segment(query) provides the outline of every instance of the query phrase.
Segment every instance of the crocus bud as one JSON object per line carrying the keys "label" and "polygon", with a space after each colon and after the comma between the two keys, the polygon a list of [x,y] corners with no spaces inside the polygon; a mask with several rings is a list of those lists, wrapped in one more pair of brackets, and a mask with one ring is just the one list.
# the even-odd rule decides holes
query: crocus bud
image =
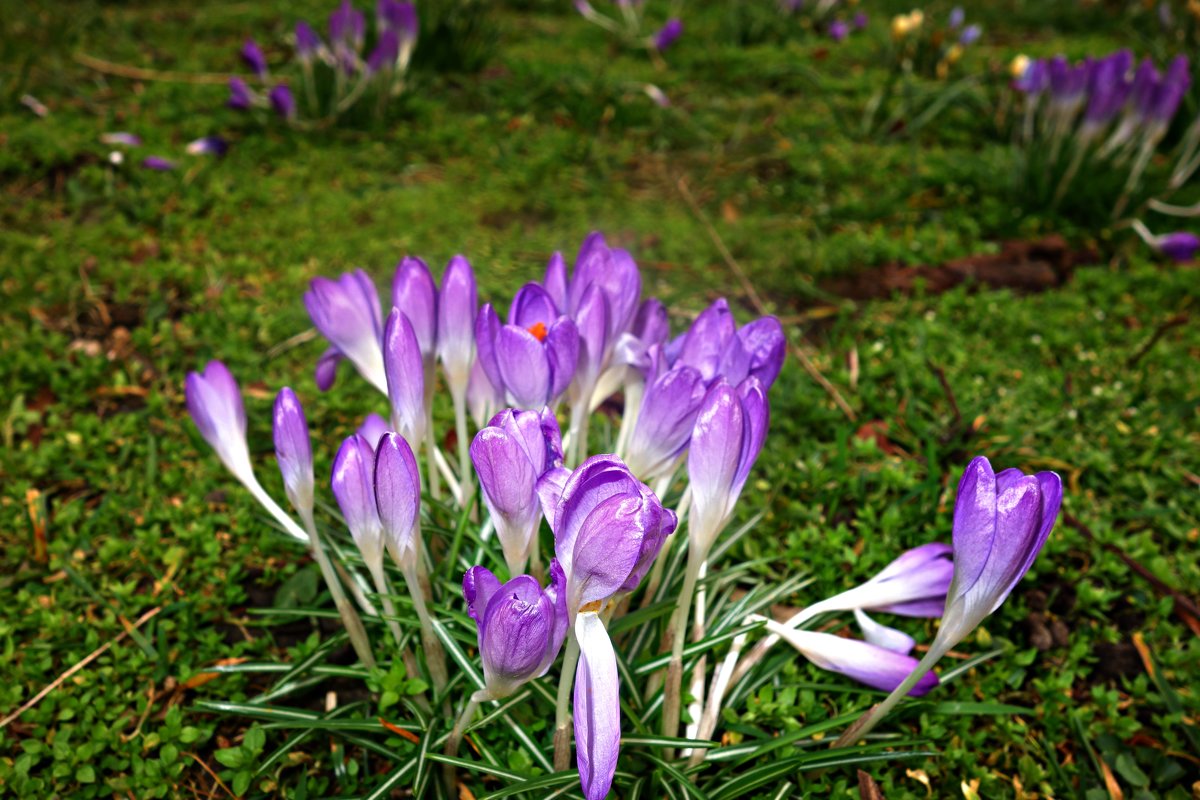
{"label": "crocus bud", "polygon": [[683,25],[681,20],[677,18],[672,18],[656,33],[653,39],[653,45],[656,50],[663,52],[673,45],[676,40],[682,35],[683,29]]}
{"label": "crocus bud", "polygon": [[303,518],[310,519],[313,512],[313,498],[314,484],[313,461],[308,427],[301,403],[290,387],[284,387],[276,397],[273,415],[273,433],[276,456],[283,480],[286,494],[291,504]]}
{"label": "crocus bud", "polygon": [[441,360],[451,391],[460,392],[466,389],[475,359],[475,341],[474,324],[478,309],[476,281],[470,264],[464,256],[456,255],[449,262],[443,274],[439,295],[439,304],[437,324],[437,356]]}
{"label": "crocus bud", "polygon": [[382,348],[383,327],[380,315],[380,307],[375,285],[364,271],[360,269],[341,276],[336,280],[319,277],[314,279],[304,297],[304,304],[316,328],[333,345],[318,365],[318,384],[323,390],[329,388],[337,362],[342,357],[348,358],[365,378],[382,392],[387,393],[387,381],[384,368]]}
{"label": "crocus bud", "polygon": [[853,18],[852,24],[853,30],[860,31],[864,30],[868,27],[869,21],[869,16],[864,12],[858,11]]}
{"label": "crocus bud", "polygon": [[599,286],[591,285],[583,296],[574,317],[579,337],[579,353],[572,386],[573,401],[590,402],[592,392],[601,373],[605,366],[610,349],[609,338],[611,319],[607,298]]}
{"label": "crocus bud", "polygon": [[267,77],[268,71],[265,57],[261,49],[254,40],[247,38],[240,51],[240,56],[244,64],[261,79]]}
{"label": "crocus bud", "polygon": [[253,472],[246,440],[246,416],[238,384],[226,366],[221,361],[210,361],[202,373],[190,372],[185,380],[185,394],[188,411],[202,436],[215,451],[225,467],[243,482],[254,481]]}
{"label": "crocus bud", "polygon": [[418,29],[417,9],[414,3],[397,0],[380,0],[377,6],[377,15],[381,30],[388,31],[394,31],[397,35],[400,49],[411,48],[412,43],[416,40]]}
{"label": "crocus bud", "polygon": [[564,259],[561,252],[555,251],[548,262],[543,281],[543,288],[549,295],[557,308],[568,309],[568,281]]}
{"label": "crocus bud", "polygon": [[420,477],[416,459],[408,442],[398,434],[389,432],[379,440],[375,455],[374,470],[374,487],[379,519],[381,523],[384,543],[392,557],[400,565],[411,563],[416,555],[414,537],[420,508]]}
{"label": "crocus bud", "polygon": [[563,455],[559,428],[555,415],[544,407],[541,412],[508,410],[500,413],[478,432],[470,446],[470,454],[511,575],[522,573],[536,539],[542,514],[537,487],[538,481],[547,470],[561,465]]}
{"label": "crocus bud", "polygon": [[1177,262],[1187,262],[1192,260],[1200,246],[1200,237],[1190,232],[1181,231],[1161,235],[1155,238],[1155,246],[1158,251]]}
{"label": "crocus bud", "polygon": [[296,114],[296,103],[291,91],[287,84],[281,83],[271,89],[268,95],[268,99],[275,113],[286,120],[293,120]]}
{"label": "crocus bud", "polygon": [[619,677],[614,647],[603,622],[596,612],[580,613],[575,620],[575,634],[580,647],[580,655],[576,670],[573,700],[577,766],[582,790],[586,800],[603,800],[608,796],[618,761],[620,746],[620,720]]}
{"label": "crocus bud", "polygon": [[349,437],[344,441],[335,458],[332,472],[331,487],[348,528],[368,567],[378,569],[382,563],[383,546],[382,531],[374,491],[374,450],[366,439],[357,434]]}
{"label": "crocus bud", "polygon": [[218,136],[207,136],[193,141],[188,144],[185,149],[189,155],[203,155],[224,156],[228,149],[228,143],[222,138]]}
{"label": "crocus bud", "polygon": [[[665,509],[651,490],[634,476],[620,459],[611,455],[598,455],[587,459],[566,480],[559,497],[546,503],[555,537],[555,553],[567,576],[568,609],[572,617],[584,607],[597,602],[603,603],[617,593],[633,591],[649,569],[666,539],[675,529],[677,520],[673,512]],[[555,480],[556,470],[543,477],[543,483]]]}
{"label": "crocus bud", "polygon": [[393,308],[386,323],[384,333],[384,365],[387,389],[392,411],[392,426],[409,442],[423,442],[427,417],[424,405],[425,400],[424,367],[419,341],[406,315],[397,308]]}
{"label": "crocus bud", "polygon": [[611,346],[619,335],[629,330],[638,311],[641,291],[641,275],[636,263],[629,253],[621,249],[609,247],[601,233],[592,231],[585,239],[577,256],[573,273],[567,289],[567,304],[564,309],[582,325],[579,318],[587,291],[594,286],[599,287],[606,299],[609,310],[608,340]]}
{"label": "crocus bud", "polygon": [[967,467],[959,484],[954,513],[953,530],[954,575],[949,589],[941,626],[930,652],[943,654],[961,641],[989,615],[997,609],[1028,570],[1051,532],[1061,506],[1062,488],[1060,477],[1051,471],[1026,476],[1015,468],[995,474],[987,458],[977,456]]}
{"label": "crocus bud", "polygon": [[295,46],[297,58],[304,63],[311,63],[321,50],[322,44],[320,37],[307,21],[297,21],[295,28]]}
{"label": "crocus bud", "polygon": [[170,171],[176,168],[176,162],[161,156],[152,155],[144,158],[141,163],[141,167],[157,171]]}
{"label": "crocus bud", "polygon": [[682,366],[667,371],[647,386],[626,450],[628,465],[633,473],[649,483],[672,473],[679,457],[689,445],[696,417],[708,391],[698,369]]}
{"label": "crocus bud", "polygon": [[394,30],[388,29],[381,32],[374,48],[367,59],[367,74],[375,75],[395,67],[399,54],[400,45],[398,33]]}
{"label": "crocus bud", "polygon": [[329,19],[329,31],[330,39],[336,47],[356,51],[362,46],[365,30],[365,18],[363,14],[355,9],[350,0],[344,0],[341,4],[331,15]]}
{"label": "crocus bud", "polygon": [[970,46],[978,41],[982,34],[981,26],[977,24],[972,24],[964,28],[959,38],[959,44],[963,46]]}
{"label": "crocus bud", "polygon": [[380,440],[389,430],[387,422],[380,416],[374,413],[369,413],[355,432],[364,437],[373,448],[377,448]]}
{"label": "crocus bud", "polygon": [[234,77],[229,80],[228,86],[230,93],[227,103],[228,107],[238,110],[248,110],[254,105],[255,99],[255,94],[243,78]]}
{"label": "crocus bud", "polygon": [[422,358],[426,365],[432,365],[436,347],[438,324],[438,297],[436,284],[426,263],[421,258],[405,257],[397,267],[392,284],[392,304],[407,316],[419,344]]}
{"label": "crocus bud", "polygon": [[849,26],[843,20],[834,20],[828,27],[828,36],[835,42],[842,42],[849,34]]}
{"label": "crocus bud", "polygon": [[477,566],[468,570],[463,579],[463,591],[471,618],[476,621],[480,656],[483,663],[485,686],[492,699],[500,699],[511,695],[523,684],[546,673],[557,656],[566,635],[568,621],[565,602],[565,576],[557,561],[552,560],[550,566],[550,584],[543,590],[533,577],[520,575],[503,584],[485,567]]}
{"label": "crocus bud", "polygon": [[956,6],[951,11],[948,18],[948,27],[951,29],[957,29],[962,26],[965,20],[965,13],[962,7]]}

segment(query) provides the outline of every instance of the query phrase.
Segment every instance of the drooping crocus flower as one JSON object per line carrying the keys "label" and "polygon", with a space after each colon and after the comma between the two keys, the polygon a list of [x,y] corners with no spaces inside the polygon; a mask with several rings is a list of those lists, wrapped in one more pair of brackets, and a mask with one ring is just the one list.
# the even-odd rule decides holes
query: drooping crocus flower
{"label": "drooping crocus flower", "polygon": [[254,105],[256,96],[247,83],[242,78],[234,77],[229,80],[229,87],[230,93],[227,103],[228,107],[238,110],[248,110]]}
{"label": "drooping crocus flower", "polygon": [[244,64],[256,75],[261,79],[267,78],[268,71],[265,57],[261,49],[258,45],[252,38],[248,38],[244,42],[239,54]]}
{"label": "drooping crocus flower", "polygon": [[333,383],[338,362],[344,357],[349,359],[364,378],[381,391],[387,393],[387,385],[382,348],[383,329],[378,295],[374,283],[364,271],[360,269],[342,275],[336,280],[320,277],[314,279],[304,297],[304,304],[316,328],[332,344],[318,362],[316,377],[318,386],[326,391]]}
{"label": "drooping crocus flower", "polygon": [[157,171],[170,171],[176,168],[176,162],[161,156],[151,155],[143,159],[141,163],[142,167]]}
{"label": "drooping crocus flower", "polygon": [[828,26],[828,36],[835,42],[842,42],[849,34],[849,26],[843,20],[835,20]]}
{"label": "drooping crocus flower", "polygon": [[246,438],[247,420],[238,384],[226,366],[221,361],[210,361],[202,372],[189,372],[185,382],[185,396],[189,413],[205,441],[211,446],[227,469],[243,482],[254,479]]}
{"label": "drooping crocus flower", "polygon": [[731,516],[744,484],[765,440],[769,411],[764,389],[756,377],[752,376],[736,388],[722,380],[710,389],[701,406],[692,435],[688,458],[688,471],[693,503],[689,525],[689,536],[700,553],[707,553]]}
{"label": "drooping crocus flower", "polygon": [[556,559],[550,563],[550,584],[543,590],[535,579],[527,575],[519,575],[503,584],[485,567],[477,566],[467,571],[463,580],[463,591],[471,618],[476,621],[479,652],[483,665],[485,689],[490,699],[500,699],[510,696],[525,683],[546,673],[556,658],[566,636],[568,623],[564,574]]}
{"label": "drooping crocus flower", "polygon": [[384,333],[383,357],[387,389],[392,411],[392,424],[394,429],[410,442],[422,442],[426,429],[427,417],[425,405],[425,370],[418,338],[407,316],[397,308],[393,308],[386,323]]}
{"label": "drooping crocus flower", "polygon": [[574,321],[562,314],[541,286],[531,282],[519,290],[510,309],[508,324],[502,325],[490,303],[481,308],[475,324],[476,341],[478,356],[489,379],[498,389],[502,387],[513,404],[520,407],[537,409],[547,405],[553,406],[571,382],[577,361],[579,349],[579,333]]}
{"label": "drooping crocus flower", "polygon": [[447,382],[453,396],[466,392],[475,358],[475,335],[474,324],[479,309],[475,276],[468,260],[459,254],[450,260],[443,274],[439,292],[439,303],[436,336],[436,354],[443,366]]}
{"label": "drooping crocus flower", "polygon": [[369,570],[374,574],[381,572],[384,545],[374,488],[374,473],[375,450],[363,436],[356,434],[345,439],[335,458],[332,471],[331,487],[348,528]]}
{"label": "drooping crocus flower", "polygon": [[304,63],[311,63],[320,52],[323,44],[319,36],[308,22],[301,20],[296,23],[295,30],[295,46],[297,59]]}
{"label": "drooping crocus flower", "polygon": [[537,485],[546,470],[561,467],[563,457],[560,431],[554,413],[544,407],[540,412],[505,410],[478,432],[470,446],[470,454],[511,575],[522,573],[536,543],[542,515]]}
{"label": "drooping crocus flower", "polygon": [[272,108],[277,115],[287,120],[292,120],[296,113],[296,105],[294,97],[287,84],[281,83],[272,88],[267,96]]}
{"label": "drooping crocus flower", "polygon": [[[843,674],[857,681],[884,691],[893,691],[906,680],[918,665],[917,659],[870,642],[847,638],[827,633],[799,630],[768,620],[765,625],[769,632],[782,638],[818,667]],[[928,671],[907,693],[911,696],[920,696],[927,693],[938,684],[938,676]]]}
{"label": "drooping crocus flower", "polygon": [[100,135],[101,142],[107,145],[114,146],[136,147],[141,145],[142,141],[137,135],[127,132],[110,132]]}
{"label": "drooping crocus flower", "polygon": [[1200,246],[1200,237],[1190,232],[1180,231],[1157,236],[1155,244],[1156,249],[1163,254],[1177,262],[1187,262],[1192,260]]}
{"label": "drooping crocus flower", "polygon": [[273,434],[276,456],[282,477],[286,494],[290,502],[303,519],[310,522],[313,512],[314,480],[312,452],[307,421],[301,404],[291,387],[284,387],[277,395],[273,411]]}
{"label": "drooping crocus flower", "polygon": [[686,365],[667,370],[647,386],[625,451],[628,464],[633,473],[643,480],[651,482],[672,473],[680,456],[688,446],[696,419],[707,393],[707,388],[699,371]]}
{"label": "drooping crocus flower", "polygon": [[376,503],[385,546],[395,562],[401,566],[413,564],[417,555],[415,536],[420,504],[420,474],[414,454],[408,442],[397,433],[389,432],[382,436],[376,447],[373,478]]}
{"label": "drooping crocus flower", "polygon": [[613,646],[599,612],[617,594],[633,591],[649,569],[668,535],[676,528],[675,514],[663,508],[657,497],[614,455],[598,455],[586,460],[560,484],[563,471],[548,471],[539,488],[555,537],[556,556],[567,577],[567,612],[571,620],[580,655],[575,677],[574,700],[577,763],[584,795],[590,800],[606,797],[615,772],[620,742],[619,682]]}
{"label": "drooping crocus flower", "polygon": [[192,141],[186,146],[185,151],[191,155],[211,155],[219,157],[225,155],[228,149],[228,143],[222,138],[218,136],[208,136]]}
{"label": "drooping crocus flower", "polygon": [[683,25],[681,20],[677,18],[672,18],[666,22],[662,28],[656,33],[653,39],[653,45],[656,50],[660,52],[664,52],[676,42],[683,32]]}

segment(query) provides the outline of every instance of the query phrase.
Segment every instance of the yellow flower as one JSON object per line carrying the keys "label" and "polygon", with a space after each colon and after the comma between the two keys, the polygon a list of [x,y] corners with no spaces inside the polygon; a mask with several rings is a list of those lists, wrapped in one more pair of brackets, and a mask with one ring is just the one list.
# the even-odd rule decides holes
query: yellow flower
{"label": "yellow flower", "polygon": [[904,37],[911,31],[911,25],[908,16],[902,14],[894,17],[891,24],[891,30],[893,37],[899,39]]}
{"label": "yellow flower", "polygon": [[946,60],[949,64],[957,63],[963,54],[963,50],[962,46],[958,44],[955,44],[947,51]]}
{"label": "yellow flower", "polygon": [[924,16],[922,11],[918,10],[913,10],[909,15],[910,24],[913,29],[919,28],[923,23]]}
{"label": "yellow flower", "polygon": [[1012,61],[1009,70],[1010,74],[1014,79],[1019,78],[1026,72],[1032,60],[1024,54],[1018,54]]}

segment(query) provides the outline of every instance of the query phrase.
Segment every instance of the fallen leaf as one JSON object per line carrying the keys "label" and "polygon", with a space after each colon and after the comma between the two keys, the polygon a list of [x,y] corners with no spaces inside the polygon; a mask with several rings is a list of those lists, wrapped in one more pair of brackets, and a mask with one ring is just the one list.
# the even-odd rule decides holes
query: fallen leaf
{"label": "fallen leaf", "polygon": [[859,794],[860,800],[885,800],[884,796],[878,785],[869,774],[860,769],[857,772]]}

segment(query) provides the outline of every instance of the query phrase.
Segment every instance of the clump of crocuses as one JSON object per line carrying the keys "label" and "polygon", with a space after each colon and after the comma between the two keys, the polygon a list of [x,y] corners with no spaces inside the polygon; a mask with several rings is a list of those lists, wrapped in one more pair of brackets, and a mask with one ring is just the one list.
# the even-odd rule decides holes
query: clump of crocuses
{"label": "clump of crocuses", "polygon": [[[1055,523],[1062,487],[1054,473],[993,472],[985,458],[972,461],[958,489],[952,546],[933,542],[903,553],[867,582],[812,604],[789,620],[768,619],[754,606],[712,667],[706,576],[718,575],[741,500],[768,440],[771,388],[781,374],[788,345],[781,321],[768,315],[740,324],[726,300],[715,300],[674,336],[664,304],[643,294],[643,276],[631,254],[596,233],[586,237],[571,266],[556,252],[540,278],[517,289],[504,314],[498,301],[480,303],[472,267],[463,255],[452,256],[438,281],[425,261],[405,255],[394,269],[387,305],[366,269],[313,280],[302,301],[328,348],[316,360],[314,384],[331,391],[343,360],[364,380],[345,375],[339,383],[377,389],[360,426],[337,447],[327,485],[342,519],[333,531],[316,523],[322,491],[313,474],[313,441],[298,392],[284,386],[272,411],[275,452],[284,492],[300,523],[259,483],[247,438],[249,422],[238,386],[228,368],[216,361],[186,379],[187,406],[201,434],[228,468],[284,530],[310,547],[361,664],[401,661],[409,677],[425,679],[409,710],[426,726],[421,742],[439,741],[444,765],[463,766],[458,754],[469,730],[505,714],[499,703],[530,702],[553,693],[553,734],[519,733],[548,770],[576,769],[584,797],[599,800],[610,793],[630,728],[624,708],[650,709],[665,736],[677,736],[687,706],[689,740],[713,737],[729,696],[777,641],[789,644],[800,659],[893,696],[855,730],[864,733],[902,696],[929,693],[939,685],[930,667],[1000,604],[1030,566]],[[879,620],[888,615],[943,620],[924,659],[912,657],[916,638]],[[436,405],[453,409],[459,459],[447,458]],[[852,614],[861,636],[811,630],[814,620]],[[664,653],[657,669],[634,683],[624,669],[649,653]],[[589,422],[603,406],[621,419],[594,431]],[[625,619],[634,603],[662,614]],[[348,15],[342,43],[352,44],[357,27]],[[707,751],[696,747],[685,754],[698,764]],[[557,690],[528,686],[549,676]],[[764,635],[744,657],[745,644]]]}
{"label": "clump of crocuses", "polygon": [[246,39],[239,52],[240,59],[251,74],[249,78],[235,77],[230,80],[227,106],[237,110],[262,113],[297,126],[335,120],[361,101],[372,102],[376,114],[382,116],[390,100],[405,91],[407,71],[418,36],[417,6],[408,0],[378,0],[372,20],[349,0],[343,0],[329,15],[325,38],[306,20],[297,21],[290,44],[292,53],[289,62],[272,67],[265,52],[253,38]]}

